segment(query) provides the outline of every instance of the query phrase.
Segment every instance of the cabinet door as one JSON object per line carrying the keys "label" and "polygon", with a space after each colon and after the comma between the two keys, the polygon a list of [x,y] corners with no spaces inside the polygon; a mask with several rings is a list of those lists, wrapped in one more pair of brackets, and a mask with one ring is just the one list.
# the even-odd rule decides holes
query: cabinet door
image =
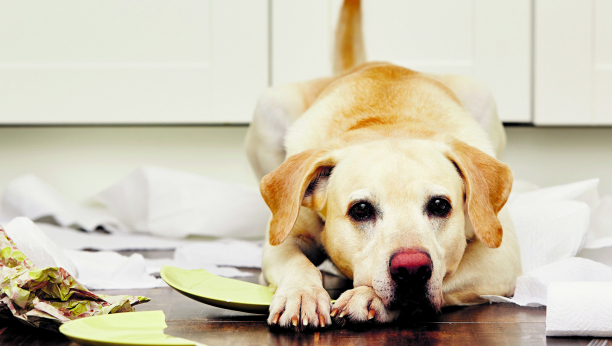
{"label": "cabinet door", "polygon": [[[368,60],[387,61],[425,72],[471,75],[486,82],[492,89],[497,101],[500,117],[507,122],[531,122],[531,0],[498,1],[484,0],[430,1],[408,0],[362,0],[365,47]],[[331,58],[334,32],[342,0],[272,0],[272,83],[276,84],[329,75],[331,71]]]}
{"label": "cabinet door", "polygon": [[612,125],[612,1],[606,0],[536,0],[535,50],[535,123],[539,125]]}
{"label": "cabinet door", "polygon": [[90,0],[22,1],[0,0],[0,124],[47,124],[244,123],[250,121],[258,95],[268,86],[268,0],[138,0],[131,1],[111,0]]}

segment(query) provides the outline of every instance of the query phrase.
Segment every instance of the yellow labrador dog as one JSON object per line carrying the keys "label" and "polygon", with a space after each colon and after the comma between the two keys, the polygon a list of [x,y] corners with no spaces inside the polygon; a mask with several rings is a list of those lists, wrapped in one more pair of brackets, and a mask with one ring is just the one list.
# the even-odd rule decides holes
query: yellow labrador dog
{"label": "yellow labrador dog", "polygon": [[[263,254],[263,277],[276,290],[268,321],[271,325],[297,329],[320,328],[335,323],[381,323],[393,321],[402,311],[428,308],[438,312],[442,306],[478,304],[485,301],[480,295],[513,295],[516,278],[521,272],[518,244],[509,215],[503,207],[512,187],[512,173],[508,166],[495,158],[505,146],[504,130],[497,117],[493,99],[487,88],[467,78],[424,74],[387,63],[360,63],[364,61],[359,0],[345,0],[336,35],[336,76],[271,88],[259,100],[247,138],[247,152],[253,167],[261,180],[261,192],[272,213]],[[316,266],[328,258],[352,281],[354,288],[344,292],[332,306],[329,295],[322,287],[322,276]]]}

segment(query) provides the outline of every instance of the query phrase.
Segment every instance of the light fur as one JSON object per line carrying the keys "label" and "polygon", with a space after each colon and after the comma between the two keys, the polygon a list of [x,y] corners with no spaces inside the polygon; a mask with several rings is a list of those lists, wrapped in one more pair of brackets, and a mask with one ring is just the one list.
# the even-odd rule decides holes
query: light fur
{"label": "light fur", "polygon": [[[271,88],[264,93],[257,106],[246,144],[249,158],[261,184],[262,195],[272,212],[262,262],[264,278],[277,291],[270,308],[269,323],[297,329],[323,327],[331,324],[334,316],[337,322],[389,322],[398,317],[397,288],[389,273],[389,257],[403,249],[421,249],[429,254],[433,264],[432,276],[426,288],[428,302],[436,309],[449,305],[464,305],[482,303],[481,295],[513,295],[516,277],[521,273],[518,244],[511,221],[504,207],[512,185],[512,174],[508,166],[495,158],[505,146],[505,136],[490,92],[481,84],[464,77],[427,75],[387,63],[374,62],[353,66],[342,65],[342,72],[333,77]],[[347,278],[352,279],[355,288],[344,293],[332,307],[329,296],[322,287],[321,274],[315,266],[330,258]],[[347,216],[347,207],[358,199],[369,199],[384,211],[374,223],[354,223]],[[452,203],[452,213],[444,219],[430,217],[422,211],[429,197],[445,195]],[[346,1],[338,33],[356,29],[351,14],[360,14],[355,1]]]}

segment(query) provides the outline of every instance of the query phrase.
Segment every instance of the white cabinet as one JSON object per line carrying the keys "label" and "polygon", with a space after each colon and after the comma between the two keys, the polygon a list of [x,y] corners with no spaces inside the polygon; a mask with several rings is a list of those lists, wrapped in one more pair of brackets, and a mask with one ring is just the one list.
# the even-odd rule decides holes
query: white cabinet
{"label": "white cabinet", "polygon": [[612,125],[612,0],[536,0],[535,13],[536,22],[535,29],[535,39],[534,124],[539,125]]}
{"label": "white cabinet", "polygon": [[[0,0],[0,124],[174,124],[249,123],[258,96],[269,85],[310,79],[331,74],[333,36],[342,0],[90,0],[22,1]],[[500,117],[506,122],[531,123],[538,125],[612,125],[612,0],[362,0],[366,52],[369,60],[388,61],[425,72],[462,74],[477,77],[490,86],[497,100]]]}
{"label": "white cabinet", "polygon": [[132,1],[110,0],[90,0],[22,1],[0,0],[0,124],[52,124],[243,123],[250,121],[258,95],[268,86],[268,0],[136,0]]}
{"label": "white cabinet", "polygon": [[[427,72],[470,75],[482,80],[490,86],[496,98],[500,117],[507,122],[531,122],[531,0],[498,1],[484,0],[431,1],[409,0],[362,0],[364,37],[368,61],[388,61],[417,70]],[[331,71],[332,39],[342,0],[272,0],[272,83],[276,84],[329,75]]]}

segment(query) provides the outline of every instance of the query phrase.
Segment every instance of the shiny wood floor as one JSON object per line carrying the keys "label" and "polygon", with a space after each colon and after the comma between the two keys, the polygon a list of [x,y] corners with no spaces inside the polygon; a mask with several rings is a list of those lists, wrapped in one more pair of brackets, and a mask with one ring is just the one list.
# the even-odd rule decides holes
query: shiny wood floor
{"label": "shiny wood floor", "polygon": [[[595,345],[592,338],[546,338],[545,333],[545,308],[524,308],[508,304],[498,304],[444,309],[441,315],[415,320],[404,320],[391,325],[339,329],[334,327],[317,332],[296,333],[288,331],[270,330],[265,321],[267,316],[236,312],[208,306],[190,299],[169,288],[162,289],[103,291],[104,294],[126,294],[143,295],[153,298],[151,302],[137,306],[137,311],[164,310],[168,327],[164,333],[185,338],[210,346],[223,345],[408,345]],[[0,319],[0,345],[5,346],[29,345],[52,346],[76,345],[60,334],[35,329],[14,322]],[[326,285],[335,286],[334,281],[328,279]],[[612,346],[612,338],[607,343]]]}

